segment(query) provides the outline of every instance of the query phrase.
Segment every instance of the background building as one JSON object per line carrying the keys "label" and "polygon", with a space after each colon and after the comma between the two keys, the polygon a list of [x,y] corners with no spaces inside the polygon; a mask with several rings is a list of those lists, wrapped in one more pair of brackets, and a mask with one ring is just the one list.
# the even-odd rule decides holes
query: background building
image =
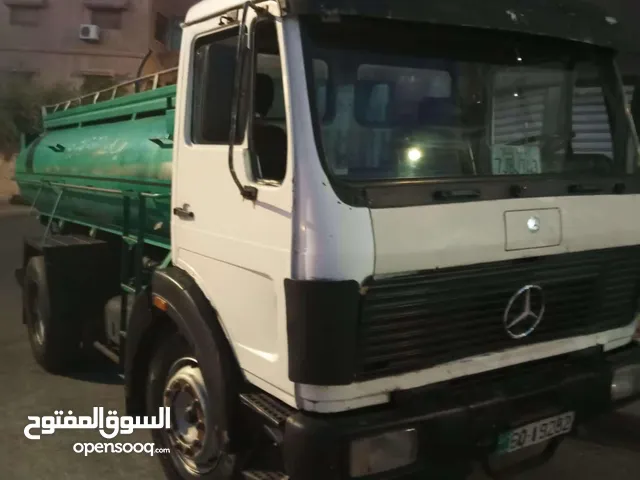
{"label": "background building", "polygon": [[140,73],[150,73],[177,65],[180,37],[180,24],[188,10],[198,0],[0,0],[0,81],[7,78],[22,79],[36,78],[44,83],[72,82],[77,85],[100,86],[122,78],[134,78]]}
{"label": "background building", "polygon": [[[180,23],[187,11],[198,0],[0,0],[0,82],[7,77],[20,79],[37,78],[43,82],[52,83],[71,81],[77,85],[100,86],[123,77],[133,77],[177,66],[180,37]],[[586,0],[606,7],[615,15],[625,20],[640,18],[640,2],[636,0]],[[640,51],[640,36],[635,47]]]}

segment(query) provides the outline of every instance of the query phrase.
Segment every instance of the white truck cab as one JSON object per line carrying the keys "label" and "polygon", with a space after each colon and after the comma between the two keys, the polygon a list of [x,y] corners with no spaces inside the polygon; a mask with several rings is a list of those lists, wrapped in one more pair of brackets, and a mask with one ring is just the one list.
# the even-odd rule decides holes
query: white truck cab
{"label": "white truck cab", "polygon": [[[284,404],[303,413],[334,414],[370,407],[389,408],[396,396],[541,365],[566,362],[573,352],[597,352],[602,358],[630,344],[634,331],[640,262],[640,223],[630,221],[640,206],[637,141],[610,48],[614,28],[603,18],[584,17],[568,26],[602,36],[603,45],[571,40],[560,20],[537,24],[543,13],[500,9],[465,2],[460,18],[434,5],[411,10],[403,1],[378,7],[365,2],[262,2],[243,10],[231,2],[208,0],[193,8],[186,19],[181,55],[173,172],[173,205],[193,213],[172,223],[172,257],[175,266],[190,274],[214,308],[246,381]],[[578,409],[568,405],[550,417]],[[234,147],[229,148],[230,131],[235,134]],[[229,124],[232,117],[240,119],[235,129]],[[471,27],[471,9],[479,16]]]}
{"label": "white truck cab", "polygon": [[[575,2],[542,2],[534,8],[523,0],[433,2],[350,0],[203,0],[189,11],[184,26],[172,133],[170,261],[150,267],[148,287],[133,298],[119,354],[125,373],[128,411],[139,415],[164,405],[172,408],[172,428],[154,434],[156,444],[172,450],[162,461],[169,478],[186,480],[227,478],[313,480],[428,478],[465,478],[476,460],[494,477],[550,459],[562,439],[578,425],[640,396],[640,347],[635,344],[640,280],[640,149],[615,59],[622,26],[603,11]],[[516,453],[527,458],[504,469]],[[541,444],[542,454],[526,451]]]}

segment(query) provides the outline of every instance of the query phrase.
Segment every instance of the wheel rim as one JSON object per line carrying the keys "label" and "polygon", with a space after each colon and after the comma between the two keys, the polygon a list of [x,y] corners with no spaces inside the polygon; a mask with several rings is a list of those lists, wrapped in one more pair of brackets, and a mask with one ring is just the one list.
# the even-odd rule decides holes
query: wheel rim
{"label": "wheel rim", "polygon": [[171,416],[171,427],[166,432],[179,467],[195,475],[203,475],[215,469],[219,456],[219,444],[216,433],[211,426],[210,413],[207,408],[209,404],[203,377],[196,360],[192,358],[182,358],[174,363],[170,370],[165,384],[163,406],[170,408]]}
{"label": "wheel rim", "polygon": [[43,319],[38,307],[38,290],[36,285],[32,284],[29,287],[29,299],[30,297],[29,309],[32,321],[33,329],[33,336],[38,345],[43,345],[45,338],[45,325]]}

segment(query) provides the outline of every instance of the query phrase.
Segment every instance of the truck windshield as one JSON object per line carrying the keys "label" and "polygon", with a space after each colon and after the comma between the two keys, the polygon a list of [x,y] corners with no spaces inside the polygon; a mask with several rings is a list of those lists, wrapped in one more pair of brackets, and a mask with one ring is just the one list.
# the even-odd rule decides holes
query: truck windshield
{"label": "truck windshield", "polygon": [[[421,179],[516,175],[559,175],[577,172],[584,176],[625,173],[632,131],[625,113],[624,94],[618,83],[611,52],[597,47],[575,42],[496,31],[356,19],[344,19],[334,23],[305,18],[302,22],[305,53],[308,59],[308,76],[317,131],[316,138],[322,158],[332,176],[355,181]],[[327,65],[325,69],[312,68],[320,62]]]}

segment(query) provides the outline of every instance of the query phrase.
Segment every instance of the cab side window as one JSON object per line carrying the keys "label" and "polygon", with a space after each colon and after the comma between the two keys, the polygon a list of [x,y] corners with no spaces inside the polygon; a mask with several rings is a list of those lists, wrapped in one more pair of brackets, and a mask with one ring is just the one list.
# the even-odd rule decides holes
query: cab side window
{"label": "cab side window", "polygon": [[[193,68],[194,76],[193,92],[192,101],[191,138],[194,144],[215,144],[228,145],[229,143],[236,65],[236,50],[240,30],[238,26],[232,26],[197,40],[195,47]],[[239,114],[235,141],[236,145],[242,143],[245,135],[244,120]]]}
{"label": "cab side window", "polygon": [[286,128],[286,114],[282,74],[282,68],[275,23],[270,20],[261,20],[255,26],[255,46],[252,111],[251,126],[251,143],[254,155],[254,170],[258,180],[281,183],[285,179],[287,164],[287,148],[288,142]]}

